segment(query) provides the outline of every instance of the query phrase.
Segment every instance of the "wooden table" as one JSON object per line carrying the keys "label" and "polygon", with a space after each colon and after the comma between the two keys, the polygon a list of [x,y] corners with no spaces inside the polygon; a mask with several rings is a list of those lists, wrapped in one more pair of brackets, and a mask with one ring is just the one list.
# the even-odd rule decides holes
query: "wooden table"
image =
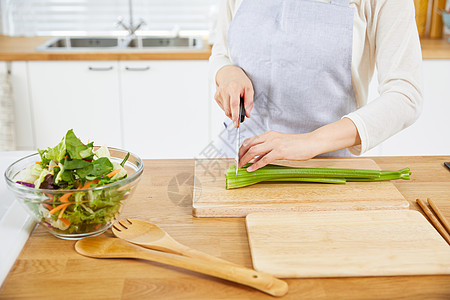
{"label": "wooden table", "polygon": [[[74,241],[66,241],[55,238],[39,226],[32,234],[0,290],[0,299],[191,299],[274,299],[253,289],[210,277],[156,263],[124,259],[94,259],[81,256],[74,251]],[[166,230],[177,240],[189,246],[247,267],[252,267],[244,218],[195,219],[191,215],[193,160],[146,160],[144,174],[134,195],[127,203],[121,216],[150,220]],[[408,277],[339,278],[321,279],[288,279],[289,293],[282,299],[450,299],[450,276],[412,276]],[[417,209],[415,198],[432,198],[443,211],[446,217],[450,220],[450,171],[443,166],[443,161],[450,161],[450,156],[430,157],[397,157],[373,158],[383,170],[410,167],[412,171],[412,180],[395,182],[396,186],[411,204],[411,209]],[[173,180],[175,176],[188,179],[185,183],[179,186]]]}

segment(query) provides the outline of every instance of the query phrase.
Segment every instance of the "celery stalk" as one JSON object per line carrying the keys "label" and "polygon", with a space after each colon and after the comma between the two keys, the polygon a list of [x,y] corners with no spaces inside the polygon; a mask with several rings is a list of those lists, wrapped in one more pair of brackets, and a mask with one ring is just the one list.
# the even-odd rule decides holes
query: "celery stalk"
{"label": "celery stalk", "polygon": [[357,181],[366,182],[401,179],[409,180],[411,175],[409,168],[404,169],[397,171],[385,171],[375,170],[353,169],[325,168],[300,168],[274,165],[270,164],[253,172],[247,172],[246,168],[252,164],[248,164],[239,170],[236,179],[235,174],[236,166],[232,165],[228,168],[226,176],[226,189],[231,189],[243,187],[266,181],[288,181],[326,183],[331,183],[344,184],[348,181]]}

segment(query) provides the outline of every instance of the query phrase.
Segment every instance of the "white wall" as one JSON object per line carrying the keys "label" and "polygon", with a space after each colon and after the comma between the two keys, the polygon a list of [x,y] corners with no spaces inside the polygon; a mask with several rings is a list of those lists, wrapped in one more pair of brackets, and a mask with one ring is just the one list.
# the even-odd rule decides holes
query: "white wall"
{"label": "white wall", "polygon": [[[450,60],[424,60],[423,66],[424,70],[424,100],[423,111],[419,118],[414,124],[390,138],[381,144],[365,154],[366,156],[377,155],[389,156],[404,155],[450,155],[450,120],[449,116],[450,110],[450,91],[449,87],[450,79]],[[378,95],[378,89],[377,74],[375,73],[372,81],[369,87],[369,99],[375,99]]]}

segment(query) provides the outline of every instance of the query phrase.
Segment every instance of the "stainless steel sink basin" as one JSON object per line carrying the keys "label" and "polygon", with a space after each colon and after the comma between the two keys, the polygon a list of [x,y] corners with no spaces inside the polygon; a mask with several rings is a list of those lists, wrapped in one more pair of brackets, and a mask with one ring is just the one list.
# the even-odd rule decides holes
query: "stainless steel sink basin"
{"label": "stainless steel sink basin", "polygon": [[186,48],[197,49],[203,47],[203,42],[201,38],[187,37],[137,37],[132,39],[128,45],[128,47],[135,48]]}
{"label": "stainless steel sink basin", "polygon": [[102,49],[107,48],[117,48],[121,47],[124,41],[122,39],[114,37],[58,37],[49,41],[38,47],[39,50],[44,50],[59,49],[57,50],[76,48],[76,49],[85,48],[91,49],[96,48]]}
{"label": "stainless steel sink basin", "polygon": [[60,51],[65,51],[82,50],[86,51],[123,50],[130,50],[134,49],[138,50],[153,49],[171,49],[190,50],[201,49],[203,46],[203,40],[199,37],[164,37],[142,36],[138,36],[136,37],[56,37],[39,46],[37,49],[47,51],[55,50]]}

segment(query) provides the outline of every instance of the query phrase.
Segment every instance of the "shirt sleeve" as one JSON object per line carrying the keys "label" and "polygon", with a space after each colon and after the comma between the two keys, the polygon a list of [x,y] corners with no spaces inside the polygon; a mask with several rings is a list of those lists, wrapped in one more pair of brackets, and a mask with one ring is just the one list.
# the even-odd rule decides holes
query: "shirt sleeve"
{"label": "shirt sleeve", "polygon": [[214,30],[214,44],[212,48],[211,55],[209,59],[209,77],[211,82],[215,82],[215,79],[217,71],[224,66],[229,65],[233,65],[229,54],[228,41],[227,43],[228,33],[228,29],[231,22],[235,4],[233,0],[220,0],[219,8],[218,13],[216,24]]}
{"label": "shirt sleeve", "polygon": [[397,0],[395,1],[375,1],[376,5],[372,11],[373,15],[372,26],[367,36],[374,35],[375,49],[375,62],[378,74],[379,96],[357,110],[345,116],[355,123],[361,139],[361,145],[355,146],[349,149],[354,155],[360,155],[407,127],[416,121],[422,110],[423,98],[422,59],[420,42],[415,21],[415,11],[413,1],[407,0]]}

